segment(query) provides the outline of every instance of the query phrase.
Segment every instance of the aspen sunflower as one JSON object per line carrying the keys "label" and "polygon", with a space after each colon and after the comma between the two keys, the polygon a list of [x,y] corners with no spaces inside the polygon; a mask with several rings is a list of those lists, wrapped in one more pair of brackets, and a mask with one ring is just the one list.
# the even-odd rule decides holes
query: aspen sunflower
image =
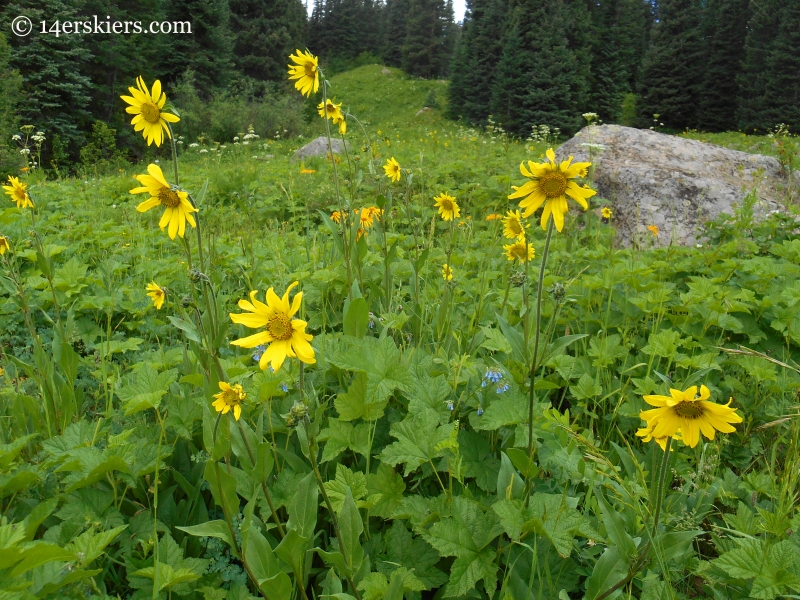
{"label": "aspen sunflower", "polygon": [[501,220],[503,219],[503,216],[499,214],[495,213],[490,213],[492,214],[487,215],[485,219],[488,223],[488,221]]}
{"label": "aspen sunflower", "polygon": [[342,217],[342,213],[339,211],[334,211],[331,215],[331,219],[338,224],[341,222]]}
{"label": "aspen sunflower", "polygon": [[304,332],[308,322],[292,318],[299,309],[301,304],[303,293],[299,292],[295,295],[291,304],[289,302],[289,293],[299,282],[294,282],[289,287],[282,298],[277,297],[272,287],[266,293],[266,304],[254,299],[258,291],[251,291],[250,301],[240,300],[238,304],[240,308],[252,314],[229,314],[232,321],[250,328],[266,327],[266,330],[230,343],[245,348],[251,348],[268,344],[259,361],[260,369],[265,370],[270,364],[274,371],[278,371],[287,357],[295,357],[307,364],[315,364],[315,353],[309,342],[314,337]]}
{"label": "aspen sunflower", "polygon": [[234,418],[238,421],[241,415],[241,404],[247,396],[242,387],[239,383],[232,386],[225,382],[219,381],[219,387],[221,391],[213,396],[216,400],[212,404],[216,411],[222,414],[226,414],[231,411],[233,411]]}
{"label": "aspen sunflower", "polygon": [[549,162],[539,163],[528,161],[528,168],[521,162],[520,173],[531,180],[520,186],[512,186],[515,192],[508,196],[511,199],[521,198],[520,207],[525,210],[522,216],[527,218],[544,204],[541,220],[543,230],[552,214],[557,231],[562,232],[564,221],[564,216],[568,211],[567,196],[579,203],[585,211],[588,207],[587,199],[597,193],[586,186],[581,186],[573,180],[585,175],[592,163],[586,162],[572,163],[572,156],[556,165],[554,150],[548,149],[546,153]]}
{"label": "aspen sunflower", "polygon": [[289,80],[297,80],[295,83],[295,88],[307,97],[318,91],[319,83],[318,58],[312,55],[310,52],[297,49],[295,55],[290,55],[290,60],[294,62],[294,65],[288,65],[289,71]]}
{"label": "aspen sunflower", "polygon": [[[651,441],[655,441],[660,446],[662,450],[666,450],[666,443],[669,436],[655,437],[652,435],[655,423],[652,425],[647,425],[646,427],[638,429],[635,435],[642,438],[642,442],[647,443]],[[680,441],[681,439],[679,430],[673,437],[673,441]]]}
{"label": "aspen sunflower", "polygon": [[522,217],[519,210],[513,211],[509,210],[503,219],[504,231],[504,236],[509,239],[515,239],[524,240],[526,237],[526,230],[529,226],[529,224],[523,222]]}
{"label": "aspen sunflower", "polygon": [[184,238],[185,228],[187,220],[192,227],[196,227],[196,223],[192,213],[198,212],[188,199],[188,194],[173,188],[168,184],[159,166],[151,163],[148,167],[148,174],[134,176],[144,186],[130,190],[131,194],[149,193],[151,197],[137,206],[137,211],[144,212],[162,204],[165,209],[158,226],[163,230],[169,224],[168,235],[173,240],[176,234]]}
{"label": "aspen sunflower", "polygon": [[35,206],[27,192],[27,185],[25,182],[21,182],[16,176],[8,176],[8,186],[2,186],[6,194],[10,196],[11,200],[16,203],[17,208],[32,208]]}
{"label": "aspen sunflower", "polygon": [[335,104],[328,98],[325,103],[321,103],[317,106],[320,117],[326,117],[332,121],[334,125],[338,125],[340,134],[343,135],[346,133],[346,121],[344,115],[341,110],[341,103]]}
{"label": "aspen sunflower", "polygon": [[613,213],[609,207],[602,207],[601,212],[602,218],[608,220],[612,217]]}
{"label": "aspen sunflower", "polygon": [[129,87],[130,96],[120,96],[121,99],[131,106],[126,107],[126,112],[134,116],[131,122],[136,132],[141,131],[149,147],[154,141],[157,146],[161,146],[164,140],[164,132],[171,139],[171,134],[168,124],[179,122],[180,118],[172,113],[163,110],[167,97],[163,92],[160,80],[156,80],[150,91],[141,76],[136,79],[137,87]]}
{"label": "aspen sunflower", "polygon": [[163,306],[165,299],[166,294],[166,290],[157,284],[153,281],[146,286],[147,296],[151,298],[154,306],[159,311]]}
{"label": "aspen sunflower", "polygon": [[524,240],[518,240],[509,245],[504,245],[504,248],[508,261],[518,260],[524,262],[532,260],[535,256],[535,251],[532,244],[526,244]]}
{"label": "aspen sunflower", "polygon": [[654,237],[656,237],[659,235],[659,227],[656,225],[651,225],[646,228],[653,234]]}
{"label": "aspen sunflower", "polygon": [[390,178],[394,182],[400,181],[401,175],[401,168],[399,164],[393,156],[392,158],[388,159],[386,163],[383,167],[385,171],[386,176]]}
{"label": "aspen sunflower", "polygon": [[715,432],[730,433],[736,430],[730,423],[741,423],[742,419],[730,405],[731,399],[725,406],[708,401],[711,391],[703,384],[698,392],[697,386],[692,386],[684,391],[670,389],[670,396],[654,395],[643,396],[646,402],[657,408],[641,412],[640,417],[647,422],[653,438],[674,437],[679,431],[685,444],[693,448],[698,444],[701,431],[707,439],[714,439]]}
{"label": "aspen sunflower", "polygon": [[451,221],[455,218],[460,217],[460,208],[457,203],[455,198],[446,193],[442,193],[434,198],[435,204],[439,211],[439,215],[446,221]]}
{"label": "aspen sunflower", "polygon": [[447,281],[452,281],[453,277],[453,273],[452,269],[449,265],[445,263],[443,266],[442,271],[442,275],[444,280]]}
{"label": "aspen sunflower", "polygon": [[0,235],[0,255],[6,254],[5,253],[5,252],[10,250],[10,243],[8,239],[4,236]]}

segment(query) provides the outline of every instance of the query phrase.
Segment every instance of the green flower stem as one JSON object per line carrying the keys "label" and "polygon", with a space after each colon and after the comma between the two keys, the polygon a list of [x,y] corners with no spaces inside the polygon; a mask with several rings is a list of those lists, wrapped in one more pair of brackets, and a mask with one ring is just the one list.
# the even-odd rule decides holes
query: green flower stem
{"label": "green flower stem", "polygon": [[[315,440],[310,436],[305,418],[303,424],[308,442],[309,456],[319,489],[324,499],[327,508],[331,517],[337,539],[339,543],[339,550],[344,560],[347,565],[347,557],[345,552],[344,545],[335,510],[333,508],[324,485],[317,463],[316,455],[313,448]],[[351,576],[345,575],[357,600],[361,600],[361,597]]]}
{"label": "green flower stem", "polygon": [[[261,486],[271,511],[273,519],[275,522],[281,538],[282,540],[285,536],[285,532],[279,518],[271,496],[265,482],[261,481]],[[254,454],[245,434],[244,429],[240,421],[235,419],[252,465],[255,466],[256,460]]]}
{"label": "green flower stem", "polygon": [[653,515],[653,523],[650,538],[642,548],[637,558],[630,567],[627,576],[596,597],[596,600],[603,600],[612,594],[617,590],[631,582],[637,573],[643,568],[647,561],[648,554],[656,535],[664,496],[664,490],[666,486],[666,479],[669,468],[669,464],[672,438],[668,437],[665,446],[664,455],[660,467],[656,490],[655,507]]}
{"label": "green flower stem", "polygon": [[[552,215],[548,222],[547,233],[542,256],[537,292],[536,316],[535,325],[535,333],[533,355],[531,359],[530,374],[529,402],[528,421],[528,456],[529,460],[533,460],[533,427],[534,387],[535,371],[537,367],[538,351],[540,338],[541,322],[541,309],[544,277],[554,225],[554,221]],[[530,494],[530,489],[529,482],[525,482]]]}

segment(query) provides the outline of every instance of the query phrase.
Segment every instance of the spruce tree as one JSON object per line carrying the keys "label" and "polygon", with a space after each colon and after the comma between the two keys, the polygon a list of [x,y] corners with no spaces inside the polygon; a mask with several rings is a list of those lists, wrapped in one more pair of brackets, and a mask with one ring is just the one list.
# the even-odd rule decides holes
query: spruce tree
{"label": "spruce tree", "polygon": [[20,163],[20,156],[11,142],[11,136],[18,132],[18,120],[16,109],[21,99],[22,80],[19,74],[10,68],[11,51],[4,35],[0,32],[0,78],[3,83],[0,87],[0,180],[4,180],[10,174],[17,174]]}
{"label": "spruce tree", "polygon": [[511,27],[506,39],[494,82],[491,106],[494,119],[507,130],[518,135],[528,135],[532,126],[543,124],[559,128],[566,133],[572,133],[580,126],[582,108],[576,103],[586,83],[581,80],[582,67],[568,40],[570,8],[561,0],[520,0],[510,16]]}
{"label": "spruce tree", "polygon": [[764,126],[773,127],[781,122],[790,126],[793,132],[800,133],[800,2],[786,2],[781,13],[780,24],[770,53],[767,60],[767,81],[766,85]]}
{"label": "spruce tree", "polygon": [[284,79],[289,54],[303,47],[306,22],[306,10],[301,0],[230,0],[230,29],[233,36],[233,57],[236,68],[245,75],[261,81],[268,80],[276,81]]}
{"label": "spruce tree", "polygon": [[387,0],[386,5],[386,17],[384,21],[384,43],[382,51],[382,56],[385,63],[390,66],[397,67],[401,67],[403,58],[403,48],[407,34],[407,19],[410,6],[410,0]]}
{"label": "spruce tree", "polygon": [[659,121],[669,128],[678,129],[696,126],[698,98],[701,87],[704,53],[699,22],[700,12],[700,0],[660,0],[658,7],[659,20],[652,29],[650,44],[642,63],[642,78],[639,86],[641,95],[639,113],[644,123],[650,122],[654,114],[659,114]]}
{"label": "spruce tree", "polygon": [[705,65],[699,103],[697,123],[698,128],[708,131],[718,131],[735,130],[737,126],[736,114],[738,90],[737,77],[740,72],[745,56],[745,41],[749,11],[749,0],[708,0],[704,13],[703,22],[705,36]]}
{"label": "spruce tree", "polygon": [[435,33],[438,40],[438,46],[437,53],[439,65],[438,72],[438,77],[443,78],[447,78],[450,74],[450,67],[452,60],[455,47],[459,33],[459,29],[454,20],[454,13],[452,0],[440,0],[437,10],[437,27]]}
{"label": "spruce tree", "polygon": [[[83,34],[57,35],[43,35],[34,33],[26,37],[11,37],[11,67],[22,75],[24,101],[20,105],[18,111],[23,122],[44,129],[52,145],[56,136],[75,155],[84,138],[82,130],[86,128],[91,119],[88,109],[93,93],[93,87],[89,78],[81,70],[91,59]],[[37,27],[42,20],[48,23],[83,20],[77,15],[82,14],[83,3],[68,3],[63,0],[23,0],[9,4],[0,18],[0,30],[9,31],[11,19],[19,15],[27,15]]]}
{"label": "spruce tree", "polygon": [[451,79],[449,89],[449,111],[452,118],[462,117],[468,122],[474,124],[484,124],[489,115],[493,84],[499,62],[503,52],[503,40],[506,28],[507,14],[507,0],[468,0],[462,28],[462,32],[455,50],[451,68]]}
{"label": "spruce tree", "polygon": [[192,34],[163,36],[169,38],[170,46],[169,51],[162,59],[162,66],[167,80],[175,81],[188,70],[192,71],[198,89],[203,96],[208,97],[216,89],[222,89],[231,81],[233,74],[232,38],[229,27],[230,10],[228,0],[170,0],[165,2],[165,21],[192,21]]}
{"label": "spruce tree", "polygon": [[745,41],[745,57],[740,75],[737,80],[739,87],[739,104],[737,112],[738,125],[743,131],[751,132],[755,129],[765,130],[772,125],[766,117],[766,89],[769,76],[768,63],[780,25],[783,1],[779,0],[761,0],[752,4],[752,14],[747,27],[748,31]]}
{"label": "spruce tree", "polygon": [[437,53],[438,39],[436,34],[438,17],[437,12],[437,0],[411,0],[407,20],[407,33],[402,52],[402,67],[408,73],[415,76],[429,78],[436,77],[439,73],[440,62]]}

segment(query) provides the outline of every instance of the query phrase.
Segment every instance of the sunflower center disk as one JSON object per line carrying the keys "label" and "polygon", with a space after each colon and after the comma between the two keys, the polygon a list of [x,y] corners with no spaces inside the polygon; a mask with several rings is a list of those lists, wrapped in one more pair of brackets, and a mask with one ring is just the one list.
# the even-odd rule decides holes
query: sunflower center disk
{"label": "sunflower center disk", "polygon": [[567,179],[560,173],[551,172],[542,177],[539,184],[541,191],[549,198],[557,197],[563,195],[567,187]]}
{"label": "sunflower center disk", "polygon": [[290,319],[285,314],[279,313],[271,318],[267,326],[268,331],[276,340],[283,341],[291,339],[293,330]]}
{"label": "sunflower center disk", "polygon": [[315,73],[316,69],[314,65],[311,63],[307,63],[304,65],[305,75],[308,77],[313,77]]}
{"label": "sunflower center disk", "polygon": [[231,406],[235,406],[239,404],[239,396],[235,391],[231,390],[227,390],[222,394],[222,399],[227,405]]}
{"label": "sunflower center disk", "polygon": [[143,118],[148,122],[152,124],[156,124],[159,123],[160,117],[160,111],[157,106],[153,104],[148,102],[141,105],[141,113]]}
{"label": "sunflower center disk", "polygon": [[674,406],[674,410],[679,417],[690,419],[696,419],[702,416],[704,412],[704,410],[701,404],[697,402],[682,402]]}
{"label": "sunflower center disk", "polygon": [[158,197],[161,204],[167,207],[172,208],[179,206],[181,202],[179,197],[177,193],[168,188],[163,188],[158,192]]}

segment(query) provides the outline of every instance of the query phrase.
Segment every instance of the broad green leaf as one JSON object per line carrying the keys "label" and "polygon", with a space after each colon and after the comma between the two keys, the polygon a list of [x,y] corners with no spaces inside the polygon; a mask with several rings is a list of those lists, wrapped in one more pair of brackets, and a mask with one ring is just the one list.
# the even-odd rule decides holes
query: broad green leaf
{"label": "broad green leaf", "polygon": [[286,535],[275,549],[274,553],[279,558],[292,567],[293,573],[303,573],[303,569],[306,551],[308,547],[309,538],[300,535],[296,529],[289,529]]}
{"label": "broad green leaf", "polygon": [[512,350],[511,357],[515,360],[521,363],[525,364],[525,345],[523,335],[515,328],[510,325],[503,317],[496,313],[496,318],[503,334],[506,340],[509,344]]}
{"label": "broad green leaf", "polygon": [[369,494],[380,494],[380,498],[376,504],[370,509],[370,514],[379,517],[386,519],[390,518],[403,500],[403,494],[406,488],[405,482],[401,476],[395,472],[393,468],[387,464],[381,463],[378,468],[376,473],[367,475],[367,490]]}
{"label": "broad green leaf", "polygon": [[346,562],[351,573],[356,573],[359,569],[364,557],[364,553],[359,541],[359,537],[363,531],[363,523],[354,499],[349,487],[348,486],[341,511],[338,518],[342,541],[342,548],[339,549],[344,553]]}
{"label": "broad green leaf", "polygon": [[97,533],[90,530],[83,533],[67,545],[66,549],[72,552],[80,558],[79,562],[83,567],[88,566],[103,553],[103,551],[121,532],[127,528],[127,525],[122,525],[115,528]]}
{"label": "broad green leaf", "polygon": [[597,500],[601,510],[603,522],[605,526],[607,535],[614,547],[618,548],[619,554],[624,560],[630,560],[637,552],[636,544],[631,535],[627,532],[627,528],[622,517],[613,506],[607,505],[604,501],[601,494],[597,493]]}
{"label": "broad green leaf", "polygon": [[405,464],[404,476],[407,476],[421,465],[442,455],[443,450],[436,450],[437,444],[449,436],[452,426],[440,426],[438,417],[432,410],[426,410],[416,415],[407,417],[402,421],[391,426],[390,433],[397,441],[384,448],[380,456],[381,461],[390,465]]}
{"label": "broad green leaf", "polygon": [[502,352],[508,355],[512,355],[512,349],[511,345],[500,330],[488,327],[482,327],[485,338],[481,345],[481,346],[493,352]]}
{"label": "broad green leaf", "polygon": [[0,445],[0,470],[7,470],[12,463],[29,441],[36,437],[36,434],[31,434],[15,439],[12,443]]}
{"label": "broad green leaf", "polygon": [[362,298],[354,298],[349,304],[346,314],[343,321],[343,330],[344,334],[359,338],[363,338],[368,328],[369,318],[369,311],[366,301]]}
{"label": "broad green leaf", "polygon": [[193,536],[204,537],[212,537],[220,539],[228,543],[229,547],[233,545],[230,535],[230,530],[227,524],[224,520],[215,520],[193,526],[177,527],[175,528]]}
{"label": "broad green leaf", "polygon": [[465,471],[465,477],[475,478],[475,482],[482,490],[492,493],[496,492],[498,475],[500,467],[500,461],[493,455],[491,446],[485,437],[474,431],[462,429],[458,435],[459,448]]}
{"label": "broad green leaf", "polygon": [[160,374],[149,365],[145,365],[134,376],[126,378],[126,383],[116,390],[117,395],[120,399],[126,416],[145,410],[159,406],[162,398],[167,392],[169,387],[177,378],[177,370],[172,369]]}
{"label": "broad green leaf", "polygon": [[291,600],[293,596],[294,587],[290,578],[286,573],[278,573],[272,577],[258,580],[259,587],[266,595],[268,600]]}
{"label": "broad green leaf", "polygon": [[628,562],[620,556],[617,547],[608,547],[597,561],[590,577],[586,580],[584,600],[593,600],[606,590],[620,581],[626,576],[628,567]]}
{"label": "broad green leaf", "polygon": [[517,499],[521,498],[524,490],[524,481],[515,470],[511,461],[508,457],[505,452],[501,452],[501,466],[498,473],[497,486],[497,493],[498,499]]}
{"label": "broad green leaf", "polygon": [[380,419],[388,402],[388,395],[378,398],[368,396],[368,376],[364,373],[357,373],[346,392],[338,394],[334,402],[336,408],[342,421],[351,421],[361,418],[368,421]]}
{"label": "broad green leaf", "polygon": [[448,580],[447,575],[435,567],[440,558],[436,550],[421,537],[414,538],[412,534],[400,520],[395,520],[386,533],[387,563],[379,563],[379,568],[387,577],[398,564],[409,570],[424,585],[424,589],[432,589],[442,585]]}
{"label": "broad green leaf", "polygon": [[328,421],[328,427],[322,430],[317,439],[326,442],[323,451],[321,462],[326,462],[334,459],[346,450],[352,450],[366,457],[370,450],[370,425],[366,423],[353,424],[349,422],[331,417]]}
{"label": "broad green leaf", "polygon": [[596,384],[595,379],[587,373],[584,373],[575,385],[570,386],[570,393],[579,401],[593,398],[601,395],[603,390],[600,386]]}
{"label": "broad green leaf", "polygon": [[239,498],[236,491],[236,480],[233,476],[229,474],[225,468],[221,468],[216,461],[209,459],[206,463],[204,477],[209,484],[210,490],[217,505],[224,507],[232,514],[238,514],[240,505]]}
{"label": "broad green leaf", "polygon": [[342,509],[348,490],[350,491],[355,501],[357,502],[363,499],[367,493],[366,475],[359,471],[353,472],[342,464],[338,464],[336,468],[336,475],[335,480],[325,482],[324,486],[332,506],[335,512],[339,513]]}
{"label": "broad green leaf", "polygon": [[309,473],[300,481],[291,502],[289,506],[289,519],[286,526],[290,530],[296,530],[299,536],[312,539],[317,520],[318,506],[318,488],[316,479],[314,473]]}

